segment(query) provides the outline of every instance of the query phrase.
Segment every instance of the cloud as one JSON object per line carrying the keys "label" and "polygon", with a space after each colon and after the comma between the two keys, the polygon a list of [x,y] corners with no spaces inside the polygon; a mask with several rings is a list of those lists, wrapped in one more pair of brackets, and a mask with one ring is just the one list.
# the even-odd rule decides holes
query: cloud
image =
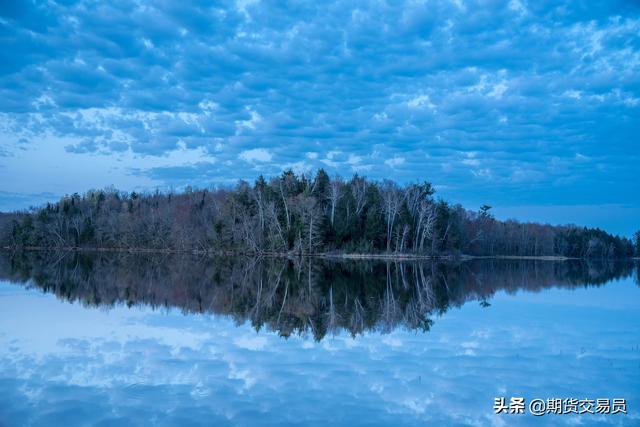
{"label": "cloud", "polygon": [[242,348],[254,351],[263,350],[267,344],[267,339],[262,336],[250,336],[244,335],[234,339],[234,344],[239,347]]}
{"label": "cloud", "polygon": [[[588,187],[598,203],[639,203],[630,195],[638,193],[636,135],[640,134],[640,92],[637,81],[640,69],[640,9],[635,2],[532,2],[517,0],[491,2],[435,0],[427,3],[408,0],[393,7],[384,2],[354,3],[346,1],[300,2],[294,6],[266,1],[231,1],[211,4],[191,0],[179,3],[120,0],[98,5],[84,1],[15,4],[0,8],[2,35],[0,59],[0,172],[1,181],[29,184],[33,193],[41,192],[34,173],[36,152],[60,146],[47,169],[52,176],[63,155],[72,160],[64,164],[90,163],[105,174],[128,176],[131,187],[141,185],[140,176],[154,176],[159,186],[185,181],[189,170],[196,186],[204,179],[233,180],[247,177],[246,162],[266,174],[275,174],[282,165],[329,168],[332,174],[365,171],[374,178],[383,178],[389,165],[399,181],[427,179],[448,190],[443,196],[475,203],[480,195],[509,203],[538,203],[550,196],[586,204],[578,186]],[[158,173],[164,158],[182,147],[209,153],[218,159],[215,174],[205,176],[185,160],[183,174]],[[136,168],[122,167],[125,156],[157,159],[158,164]],[[477,150],[484,174],[461,153]],[[537,179],[513,181],[524,171]],[[576,152],[597,162],[576,162]],[[64,193],[83,189],[59,188],[55,192]],[[62,173],[80,173],[72,167]],[[13,191],[7,183],[0,190]]]}
{"label": "cloud", "polygon": [[394,168],[403,165],[405,162],[405,158],[400,156],[395,156],[392,158],[388,159],[383,162],[390,167]]}
{"label": "cloud", "polygon": [[239,154],[239,158],[245,161],[250,163],[257,162],[270,162],[273,156],[268,150],[260,148],[255,148],[257,149],[252,149],[243,151]]}
{"label": "cloud", "polygon": [[[379,425],[492,425],[496,419],[491,407],[495,397],[523,396],[527,399],[572,396],[611,398],[625,395],[630,405],[637,401],[637,380],[626,374],[637,367],[637,349],[624,344],[637,333],[639,288],[629,278],[606,286],[516,293],[500,292],[493,296],[490,308],[480,308],[475,300],[439,317],[431,330],[424,333],[400,328],[386,333],[375,331],[353,338],[346,333],[327,337],[317,345],[311,337],[284,337],[263,328],[257,334],[250,322],[238,324],[232,316],[184,314],[182,310],[120,305],[101,310],[57,300],[53,294],[42,294],[36,289],[0,281],[0,365],[3,420],[9,425],[142,424],[157,417],[169,425],[238,424],[299,425],[301,420],[310,425],[357,425],[365,414]],[[581,328],[566,328],[567,316],[583,319]],[[535,417],[527,416],[523,425],[537,425]],[[619,419],[611,417],[601,419],[615,426]],[[56,318],[56,328],[42,327]]]}
{"label": "cloud", "polygon": [[407,102],[407,105],[411,108],[418,108],[425,107],[431,109],[435,109],[435,105],[431,102],[429,96],[427,95],[420,95],[416,97],[411,99]]}

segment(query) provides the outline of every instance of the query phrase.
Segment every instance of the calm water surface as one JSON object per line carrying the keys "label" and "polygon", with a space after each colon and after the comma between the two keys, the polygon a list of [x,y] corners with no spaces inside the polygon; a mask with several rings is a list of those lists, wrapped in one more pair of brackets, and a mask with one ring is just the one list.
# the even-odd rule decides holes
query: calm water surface
{"label": "calm water surface", "polygon": [[[0,273],[0,426],[150,425],[173,426],[207,425],[413,425],[417,426],[640,425],[640,288],[637,283],[637,266],[626,265],[517,261],[477,261],[451,265],[404,263],[352,263],[198,259],[181,257],[65,256],[3,256]],[[628,415],[494,415],[494,397],[538,398],[626,398]]]}

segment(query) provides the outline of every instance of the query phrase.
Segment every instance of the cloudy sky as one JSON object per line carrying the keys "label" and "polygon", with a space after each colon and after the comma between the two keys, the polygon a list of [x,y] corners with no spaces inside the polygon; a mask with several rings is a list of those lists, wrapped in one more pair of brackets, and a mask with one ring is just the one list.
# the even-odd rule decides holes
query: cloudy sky
{"label": "cloudy sky", "polygon": [[640,226],[640,3],[633,1],[481,1],[453,0],[341,2],[240,0],[233,2],[185,1],[4,1],[0,5],[0,210],[23,208],[72,192],[113,185],[124,190],[231,184],[237,179],[276,174],[284,168],[310,172],[320,167],[347,177],[356,172],[375,178],[391,177],[399,181],[430,180],[442,197],[471,208],[488,202],[499,216],[559,223],[575,222],[604,227],[614,232],[628,234]]}

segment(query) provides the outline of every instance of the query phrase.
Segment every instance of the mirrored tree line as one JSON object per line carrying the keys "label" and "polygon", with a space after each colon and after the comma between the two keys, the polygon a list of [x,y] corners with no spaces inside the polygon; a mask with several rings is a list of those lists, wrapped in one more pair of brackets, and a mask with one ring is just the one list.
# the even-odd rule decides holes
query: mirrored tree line
{"label": "mirrored tree line", "polygon": [[56,294],[59,298],[95,307],[111,307],[124,304],[176,308],[186,313],[206,313],[230,316],[239,323],[248,321],[258,330],[265,327],[286,336],[293,334],[312,335],[319,341],[327,334],[345,330],[354,335],[370,331],[389,331],[398,327],[428,331],[435,316],[469,301],[477,300],[484,304],[498,291],[516,292],[520,290],[536,291],[553,286],[569,287],[598,286],[614,278],[640,274],[640,267],[630,262],[594,261],[475,260],[456,263],[405,261],[336,261],[312,258],[292,258],[208,257],[180,254],[140,254],[32,252],[5,253],[0,254],[0,279],[26,284]]}

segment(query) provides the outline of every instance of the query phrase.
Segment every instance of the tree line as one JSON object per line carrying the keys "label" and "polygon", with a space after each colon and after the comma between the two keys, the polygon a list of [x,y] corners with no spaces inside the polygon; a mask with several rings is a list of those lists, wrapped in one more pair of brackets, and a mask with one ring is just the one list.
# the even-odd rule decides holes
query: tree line
{"label": "tree line", "polygon": [[127,193],[113,189],[93,190],[81,195],[76,193],[27,212],[0,215],[0,243],[3,247],[22,248],[74,248],[137,249],[226,253],[303,255],[325,253],[410,254],[429,256],[454,256],[464,254],[479,256],[559,256],[581,258],[622,258],[640,255],[640,232],[636,233],[635,240],[612,235],[600,229],[568,225],[556,226],[512,220],[500,221],[492,215],[490,206],[484,205],[476,212],[434,197],[435,190],[429,182],[401,185],[391,180],[374,181],[358,175],[346,180],[338,176],[330,177],[322,168],[315,175],[297,174],[289,170],[267,180],[262,175],[252,183],[240,181],[232,188],[187,189],[182,192]]}

